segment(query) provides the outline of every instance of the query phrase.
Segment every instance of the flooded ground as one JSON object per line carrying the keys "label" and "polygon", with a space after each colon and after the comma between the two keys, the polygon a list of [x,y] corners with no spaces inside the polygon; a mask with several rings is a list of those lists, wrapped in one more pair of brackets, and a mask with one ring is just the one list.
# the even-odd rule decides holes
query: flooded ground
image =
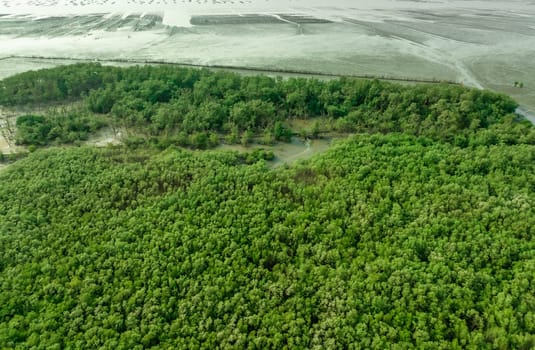
{"label": "flooded ground", "polygon": [[92,146],[100,147],[104,147],[112,145],[117,145],[122,143],[122,139],[123,131],[119,130],[115,130],[108,127],[106,127],[99,130],[93,135],[91,136],[89,140],[85,141],[84,144]]}
{"label": "flooded ground", "polygon": [[[219,150],[226,150],[244,152],[249,152],[260,148],[273,151],[275,155],[275,159],[269,163],[275,167],[285,164],[291,164],[297,161],[307,159],[328,149],[333,141],[342,137],[346,137],[350,135],[342,135],[338,137],[331,136],[313,140],[304,140],[298,137],[294,137],[290,143],[278,143],[274,145],[267,145],[253,144],[246,147],[239,145],[232,145],[222,144],[214,149]],[[26,150],[27,148],[15,144],[15,131],[16,115],[21,114],[4,109],[0,109],[0,154],[6,155]],[[106,127],[101,129],[91,136],[89,140],[82,142],[86,145],[100,147],[104,147],[121,144],[123,135],[126,135],[126,131],[119,129],[114,129]],[[0,169],[4,168],[8,164],[0,162]]]}
{"label": "flooded ground", "polygon": [[325,151],[329,148],[333,141],[333,138],[327,138],[311,140],[306,141],[296,137],[294,137],[290,143],[278,143],[272,146],[270,146],[255,144],[245,147],[240,145],[231,145],[223,144],[217,147],[216,150],[225,150],[243,152],[250,152],[256,149],[264,149],[273,151],[275,155],[275,159],[269,163],[276,167],[285,164],[291,164],[300,160],[308,159],[317,154]]}

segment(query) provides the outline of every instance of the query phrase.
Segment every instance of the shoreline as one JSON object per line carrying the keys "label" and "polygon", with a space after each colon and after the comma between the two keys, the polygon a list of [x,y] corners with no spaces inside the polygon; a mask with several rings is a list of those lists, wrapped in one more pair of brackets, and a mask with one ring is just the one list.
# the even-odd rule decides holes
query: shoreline
{"label": "shoreline", "polygon": [[12,56],[1,57],[0,60],[19,59],[32,59],[48,61],[63,61],[82,62],[115,63],[159,65],[169,65],[183,67],[230,70],[258,73],[264,73],[275,74],[279,73],[300,76],[338,78],[344,77],[351,78],[390,81],[420,83],[435,84],[464,85],[457,81],[444,79],[426,78],[395,76],[367,74],[343,74],[329,73],[317,71],[292,69],[261,67],[215,64],[201,64],[160,60],[125,59],[123,58],[110,59],[65,57],[53,56],[41,56],[33,55],[29,56],[23,55],[10,55]]}
{"label": "shoreline", "polygon": [[523,117],[530,122],[535,125],[535,114],[531,114],[527,107],[521,106],[519,106],[515,111],[515,113]]}
{"label": "shoreline", "polygon": [[[108,59],[51,56],[27,55],[10,55],[8,56],[0,57],[0,61],[19,60],[40,60],[46,62],[62,61],[73,63],[81,62],[86,63],[94,62],[113,65],[114,64],[139,65],[168,65],[180,67],[204,69],[225,70],[242,74],[245,73],[262,74],[275,76],[280,75],[285,75],[288,77],[299,77],[332,79],[343,78],[368,79],[401,83],[428,84],[442,84],[464,86],[462,82],[444,79],[426,78],[383,75],[367,74],[340,74],[309,70],[290,69],[248,66],[216,64],[211,65],[207,64],[169,61],[161,60],[150,60],[119,58],[106,58]],[[535,115],[530,106],[519,103],[516,113],[535,125]],[[493,91],[501,92],[484,86],[483,89],[489,89]]]}

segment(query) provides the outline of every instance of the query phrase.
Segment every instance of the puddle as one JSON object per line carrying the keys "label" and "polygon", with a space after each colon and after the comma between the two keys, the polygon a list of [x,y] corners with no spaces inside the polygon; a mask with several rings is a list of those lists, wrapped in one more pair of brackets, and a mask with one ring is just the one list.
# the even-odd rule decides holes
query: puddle
{"label": "puddle", "polygon": [[275,159],[270,163],[275,167],[285,164],[291,164],[298,161],[310,158],[315,155],[325,151],[329,148],[332,142],[331,138],[320,139],[304,141],[298,138],[294,137],[290,143],[278,143],[272,146],[255,144],[246,147],[239,145],[229,145],[223,144],[214,149],[217,150],[226,150],[244,152],[250,152],[256,149],[272,150],[275,155]]}

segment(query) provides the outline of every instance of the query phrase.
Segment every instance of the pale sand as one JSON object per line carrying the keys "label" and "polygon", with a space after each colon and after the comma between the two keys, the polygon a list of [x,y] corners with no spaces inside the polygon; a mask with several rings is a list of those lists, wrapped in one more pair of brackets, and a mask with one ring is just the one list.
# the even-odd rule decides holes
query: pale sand
{"label": "pale sand", "polygon": [[[5,119],[2,115],[2,111],[0,111],[0,153],[5,154],[18,153],[22,148],[15,145],[14,140],[14,136],[11,132],[14,130],[15,118],[10,116],[9,121]],[[9,129],[7,126],[8,121],[11,127]]]}

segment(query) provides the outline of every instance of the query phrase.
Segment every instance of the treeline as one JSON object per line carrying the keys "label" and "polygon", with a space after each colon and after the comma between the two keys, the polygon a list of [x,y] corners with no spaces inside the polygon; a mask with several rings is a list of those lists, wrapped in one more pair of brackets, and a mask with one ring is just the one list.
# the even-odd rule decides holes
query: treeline
{"label": "treeline", "polygon": [[498,145],[463,148],[421,137],[393,134],[355,137],[337,145],[323,155],[303,164],[270,170],[263,161],[247,165],[238,153],[194,152],[172,148],[160,152],[154,149],[94,148],[68,148],[37,151],[0,172],[0,344],[5,348],[192,349],[216,348],[297,349],[375,349],[398,348],[453,349],[532,349],[535,345],[535,240],[535,150],[533,145]]}
{"label": "treeline", "polygon": [[[486,139],[485,134],[475,141],[475,135],[488,128],[503,129],[503,123],[509,124],[517,118],[514,112],[517,103],[505,95],[450,85],[428,85],[406,86],[384,82],[344,78],[325,81],[315,79],[295,78],[286,79],[263,76],[241,76],[234,73],[168,66],[140,66],[125,68],[102,66],[98,64],[78,64],[22,74],[3,80],[0,84],[0,103],[7,105],[59,103],[63,101],[82,100],[85,110],[80,109],[69,117],[81,124],[75,130],[92,130],[90,118],[98,118],[100,127],[104,119],[109,126],[125,128],[145,138],[153,138],[152,143],[164,148],[172,144],[201,148],[209,148],[220,142],[247,143],[254,136],[260,137],[266,143],[288,140],[298,130],[291,130],[289,122],[294,119],[323,119],[324,130],[305,130],[305,136],[316,137],[323,132],[333,131],[345,133],[381,133],[400,132],[417,136],[424,136],[465,147],[471,144],[516,143],[534,143],[535,139],[532,129],[520,123],[514,128],[506,127],[508,135],[495,131],[495,138]],[[38,140],[21,134],[18,142],[26,144],[45,144],[55,140],[59,142],[71,141],[73,137],[43,137]],[[52,117],[44,114],[43,119],[48,120]],[[82,113],[84,118],[77,117],[77,113]]]}
{"label": "treeline", "polygon": [[54,68],[25,72],[6,78],[0,82],[0,104],[11,106],[24,105],[30,104],[35,105],[55,103],[76,100],[86,95],[92,90],[100,89],[108,83],[117,80],[116,68],[103,66],[99,64],[83,64],[65,65]]}

